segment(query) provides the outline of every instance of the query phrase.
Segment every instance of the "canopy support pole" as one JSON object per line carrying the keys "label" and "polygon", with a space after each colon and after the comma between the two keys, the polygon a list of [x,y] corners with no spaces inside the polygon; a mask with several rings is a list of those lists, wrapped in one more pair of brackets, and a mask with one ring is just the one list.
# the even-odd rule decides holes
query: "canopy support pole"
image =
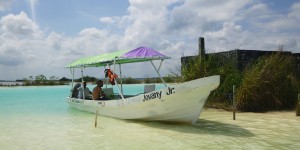
{"label": "canopy support pole", "polygon": [[[159,76],[165,86],[167,87],[167,86],[165,82],[161,76],[158,69],[156,68],[152,60],[150,61],[155,70]],[[162,62],[162,61],[161,60],[161,62]],[[160,70],[160,67],[159,68]]]}
{"label": "canopy support pole", "polygon": [[[109,81],[105,78],[105,74],[103,79],[105,79],[105,88],[107,88],[108,82]],[[106,68],[105,67],[104,65],[104,72]],[[108,65],[107,64],[107,66],[108,66]]]}
{"label": "canopy support pole", "polygon": [[[117,80],[114,80],[116,85],[118,89],[119,95],[121,95],[123,106],[124,104],[124,98],[123,94],[120,89],[119,84],[118,86]],[[113,73],[115,76],[115,72],[114,74],[115,71],[116,59],[116,58],[114,60],[114,68]]]}
{"label": "canopy support pole", "polygon": [[163,60],[163,59],[162,59],[159,66],[158,70],[159,72],[162,64]]}
{"label": "canopy support pole", "polygon": [[121,86],[121,92],[123,95],[123,90],[122,81],[122,77],[121,64],[119,64],[120,77],[121,81],[120,80]]}
{"label": "canopy support pole", "polygon": [[82,88],[83,92],[82,90],[83,94],[83,100],[85,100],[85,95],[83,81],[84,83],[83,76],[83,67],[81,67],[81,71],[82,81]]}
{"label": "canopy support pole", "polygon": [[72,97],[73,89],[74,75],[75,68],[70,68],[70,69],[72,76],[71,90],[69,91],[71,91],[70,94],[70,99]]}

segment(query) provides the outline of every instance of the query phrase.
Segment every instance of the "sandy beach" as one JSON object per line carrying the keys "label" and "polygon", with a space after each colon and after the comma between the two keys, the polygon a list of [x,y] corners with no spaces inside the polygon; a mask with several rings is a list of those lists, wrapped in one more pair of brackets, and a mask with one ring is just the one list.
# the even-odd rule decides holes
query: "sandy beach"
{"label": "sandy beach", "polygon": [[64,96],[68,95],[69,86],[57,86],[53,87],[23,87],[1,88],[0,93],[0,149],[71,149],[82,149],[86,150],[95,149],[135,149],[140,150],[155,149],[159,150],[166,149],[226,149],[252,149],[256,150],[265,149],[276,149],[297,150],[300,146],[300,117],[295,117],[295,111],[282,111],[262,113],[236,113],[236,120],[232,119],[232,112],[215,109],[204,109],[195,125],[177,124],[172,124],[157,122],[147,122],[115,119],[110,117],[98,116],[98,127],[94,128],[95,118],[95,114],[85,112],[70,108],[64,100]]}
{"label": "sandy beach", "polygon": [[[238,141],[237,143],[244,143],[245,147],[241,146],[246,149],[251,149],[252,145],[254,149],[268,149],[272,148],[277,149],[298,149],[300,146],[300,117],[295,115],[295,111],[277,111],[262,113],[238,112],[236,114],[236,120],[233,120],[232,112],[227,111],[223,110],[213,109],[206,108],[202,113],[199,120],[195,126],[201,127],[201,130],[205,130],[208,132],[219,135],[224,135],[229,137],[233,137],[231,142]],[[229,146],[228,144],[228,148],[234,148],[233,145]]]}

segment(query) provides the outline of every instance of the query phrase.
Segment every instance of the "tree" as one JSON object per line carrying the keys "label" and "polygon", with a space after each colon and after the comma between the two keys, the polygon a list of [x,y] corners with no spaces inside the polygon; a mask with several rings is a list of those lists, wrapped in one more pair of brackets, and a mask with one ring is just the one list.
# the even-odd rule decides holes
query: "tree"
{"label": "tree", "polygon": [[[84,76],[83,79],[84,81],[89,82],[96,82],[97,80],[97,78],[88,76]],[[82,78],[79,78],[74,80],[77,82],[81,82],[82,80]]]}
{"label": "tree", "polygon": [[26,78],[23,78],[22,81],[23,81],[23,85],[28,86],[30,85],[30,81]]}
{"label": "tree", "polygon": [[31,81],[33,81],[33,76],[29,76],[28,80],[29,79]]}
{"label": "tree", "polygon": [[40,74],[40,75],[35,76],[35,83],[38,85],[44,85],[47,80],[47,79],[44,75]]}

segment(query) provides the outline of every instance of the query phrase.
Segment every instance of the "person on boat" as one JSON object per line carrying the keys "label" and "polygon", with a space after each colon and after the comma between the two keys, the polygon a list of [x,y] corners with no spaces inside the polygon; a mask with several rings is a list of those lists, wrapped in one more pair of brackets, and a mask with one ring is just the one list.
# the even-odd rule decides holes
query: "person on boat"
{"label": "person on boat", "polygon": [[81,83],[76,83],[73,88],[72,91],[72,97],[74,97],[74,98],[78,97],[79,91],[78,93],[78,88],[81,87]]}
{"label": "person on boat", "polygon": [[118,75],[114,74],[111,70],[112,69],[105,69],[104,74],[105,72],[105,78],[109,78],[109,82],[113,85],[115,85],[115,79],[118,78]]}
{"label": "person on boat", "polygon": [[83,94],[84,96],[85,94],[85,98],[84,99],[91,99],[91,96],[92,92],[88,89],[90,88],[86,87],[86,81],[83,81],[83,87],[79,87],[78,90],[78,97],[79,99],[83,99]]}
{"label": "person on boat", "polygon": [[97,82],[97,86],[93,89],[92,96],[93,94],[93,100],[108,100],[108,98],[106,98],[104,92],[102,90],[103,85],[103,81],[102,80],[98,80]]}

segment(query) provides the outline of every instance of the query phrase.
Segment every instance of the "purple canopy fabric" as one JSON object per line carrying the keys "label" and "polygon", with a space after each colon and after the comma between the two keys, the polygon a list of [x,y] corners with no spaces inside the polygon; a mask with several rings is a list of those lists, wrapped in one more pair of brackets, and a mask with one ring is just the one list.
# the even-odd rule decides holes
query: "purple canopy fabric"
{"label": "purple canopy fabric", "polygon": [[165,58],[167,59],[170,58],[158,52],[151,48],[145,47],[141,47],[137,48],[126,53],[120,56],[122,58]]}

